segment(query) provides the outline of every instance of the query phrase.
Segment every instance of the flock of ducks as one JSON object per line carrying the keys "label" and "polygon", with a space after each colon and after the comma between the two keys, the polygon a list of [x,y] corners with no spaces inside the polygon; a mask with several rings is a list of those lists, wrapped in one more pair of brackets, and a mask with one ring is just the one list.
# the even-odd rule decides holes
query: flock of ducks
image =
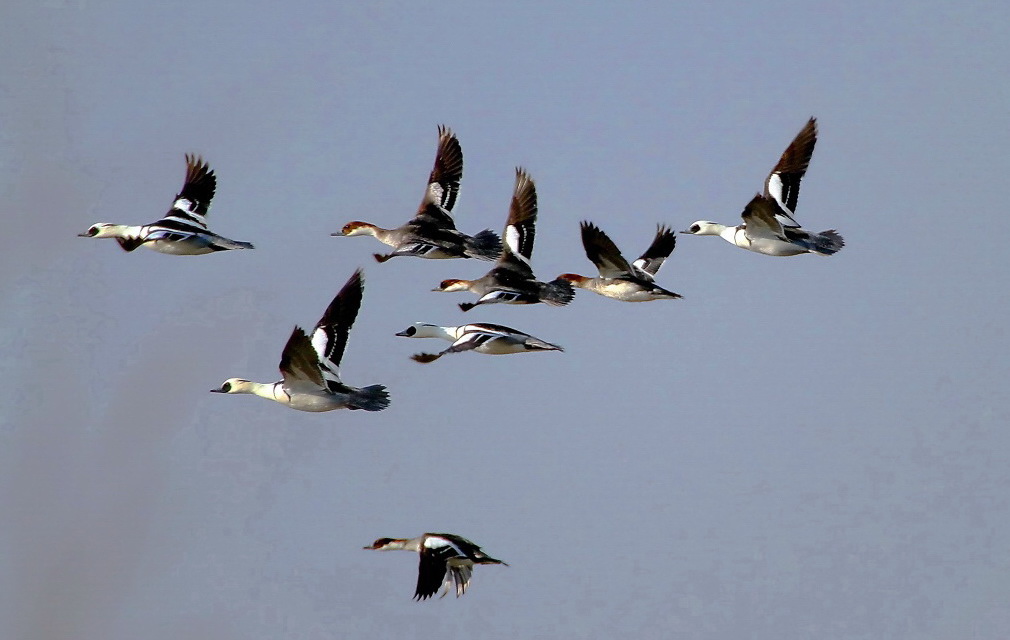
{"label": "flock of ducks", "polygon": [[[636,260],[629,262],[606,233],[589,220],[581,223],[581,238],[588,259],[597,267],[597,278],[567,272],[548,282],[537,280],[531,264],[538,208],[535,182],[525,170],[517,168],[512,199],[502,238],[488,228],[471,236],[457,230],[452,213],[458,195],[463,166],[461,146],[450,129],[440,125],[438,149],[422,202],[412,220],[390,230],[362,221],[348,222],[335,236],[371,236],[392,248],[389,253],[373,255],[380,264],[398,255],[432,259],[472,258],[496,263],[485,275],[475,280],[445,279],[433,291],[477,294],[477,301],[458,305],[464,312],[488,303],[568,305],[578,288],[628,303],[677,299],[681,296],[657,284],[654,278],[677,244],[672,229],[660,224],[653,241]],[[362,270],[358,268],[335,296],[310,334],[296,325],[282,352],[279,367],[282,380],[268,384],[231,377],[212,393],[253,394],[301,411],[320,412],[342,409],[380,411],[389,406],[389,396],[383,384],[355,387],[342,383],[338,368],[364,293]],[[781,156],[765,181],[763,193],[756,194],[742,212],[743,223],[732,227],[700,219],[681,234],[717,235],[738,247],[770,256],[833,255],[845,245],[835,229],[814,233],[801,228],[795,218],[800,183],[808,167],[817,138],[816,119],[811,117]],[[127,253],[141,247],[172,255],[200,255],[219,251],[254,248],[252,243],[228,239],[210,231],[205,220],[216,189],[216,175],[201,158],[186,154],[186,179],[169,212],[157,222],[141,226],[95,223],[81,237],[114,238]],[[426,533],[414,539],[379,538],[365,550],[411,550],[420,556],[415,598],[420,601],[453,588],[458,598],[467,590],[475,564],[507,564],[484,553],[478,545],[456,534]],[[491,355],[564,350],[559,346],[513,328],[487,323],[444,326],[418,322],[395,334],[406,338],[442,338],[452,344],[440,353],[418,353],[411,357],[419,363],[430,363],[447,354],[469,351]]]}

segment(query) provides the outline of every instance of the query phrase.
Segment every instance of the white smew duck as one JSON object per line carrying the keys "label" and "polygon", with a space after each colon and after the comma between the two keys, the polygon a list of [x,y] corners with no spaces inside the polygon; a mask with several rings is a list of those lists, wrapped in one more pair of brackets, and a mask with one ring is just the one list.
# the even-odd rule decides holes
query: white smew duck
{"label": "white smew duck", "polygon": [[697,235],[717,235],[739,247],[770,256],[789,256],[807,253],[830,256],[844,247],[844,240],[834,229],[815,233],[802,229],[793,217],[797,203],[800,183],[808,167],[817,140],[816,118],[811,118],[787,148],[765,182],[764,193],[755,196],[742,212],[743,224],[734,227],[703,220],[695,222],[685,233]]}
{"label": "white smew duck", "polygon": [[419,353],[412,356],[415,361],[423,363],[430,363],[447,354],[468,351],[492,355],[499,355],[552,350],[563,351],[562,347],[545,341],[520,331],[497,324],[481,323],[445,327],[426,323],[415,323],[406,329],[395,334],[402,337],[419,338],[440,338],[453,343],[449,348],[437,354]]}
{"label": "white smew duck", "polygon": [[231,378],[225,381],[220,388],[210,390],[216,393],[253,394],[301,411],[321,412],[344,408],[377,411],[385,409],[390,402],[384,385],[376,385],[358,388],[346,385],[339,379],[339,367],[349,334],[359,309],[363,291],[362,274],[360,268],[351,277],[330,304],[310,336],[300,327],[295,327],[283,351],[279,366],[283,380],[273,383],[260,383],[238,378]]}
{"label": "white smew duck", "polygon": [[254,248],[251,243],[228,239],[209,231],[206,221],[209,206],[216,189],[216,175],[201,158],[188,154],[185,157],[187,165],[186,178],[181,192],[177,195],[172,208],[162,219],[148,225],[134,226],[106,223],[96,223],[79,237],[115,238],[123,249],[128,252],[142,246],[161,253],[176,255],[198,255],[225,250]]}

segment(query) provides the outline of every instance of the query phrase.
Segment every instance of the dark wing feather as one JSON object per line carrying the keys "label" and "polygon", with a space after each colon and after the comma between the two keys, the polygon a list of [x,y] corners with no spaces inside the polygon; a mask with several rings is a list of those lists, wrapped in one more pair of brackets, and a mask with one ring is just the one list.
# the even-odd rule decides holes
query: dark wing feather
{"label": "dark wing feather", "polygon": [[632,267],[619,251],[615,244],[606,233],[590,222],[585,221],[581,222],[581,237],[587,257],[592,261],[597,268],[601,277],[608,278],[626,277],[632,274]]}
{"label": "dark wing feather", "polygon": [[283,351],[279,367],[285,384],[292,385],[307,381],[322,389],[326,386],[319,366],[318,357],[312,342],[301,327],[296,326],[293,331]]}
{"label": "dark wing feather", "polygon": [[816,142],[817,136],[816,118],[811,117],[806,124],[783,153],[780,159],[766,180],[764,195],[776,201],[786,210],[785,214],[793,226],[799,226],[791,219],[791,215],[795,210],[797,205],[800,183],[808,168]]}
{"label": "dark wing feather", "polygon": [[206,163],[198,156],[186,154],[187,170],[185,181],[182,190],[177,194],[172,208],[161,222],[176,220],[183,223],[194,224],[206,230],[206,217],[211,201],[215,194],[216,188],[216,176]]}
{"label": "dark wing feather", "polygon": [[460,556],[451,545],[436,547],[424,547],[420,554],[418,573],[418,580],[414,599],[423,600],[429,598],[438,592],[446,577],[448,559]]}
{"label": "dark wing feather", "polygon": [[651,276],[655,276],[663,264],[666,258],[671,254],[675,247],[676,241],[675,233],[667,227],[663,225],[658,225],[656,235],[652,243],[647,249],[634,263],[635,266]]}
{"label": "dark wing feather", "polygon": [[758,193],[744,209],[742,215],[745,225],[745,231],[749,237],[772,237],[784,240],[783,229],[779,219],[776,214],[779,212],[779,208],[773,200]]}
{"label": "dark wing feather", "polygon": [[463,158],[460,145],[454,133],[443,125],[439,125],[439,145],[424,197],[413,222],[433,224],[455,228],[451,212],[457,200],[463,169]]}
{"label": "dark wing feather", "polygon": [[515,184],[510,206],[510,210],[503,239],[504,250],[501,259],[504,260],[508,253],[512,253],[522,258],[528,263],[531,258],[535,237],[535,227],[538,208],[536,188],[532,178],[521,168],[517,167]]}
{"label": "dark wing feather", "polygon": [[339,366],[345,349],[349,334],[359,310],[363,294],[363,277],[361,269],[357,269],[352,275],[328,306],[313,333],[312,344],[327,382],[339,385]]}

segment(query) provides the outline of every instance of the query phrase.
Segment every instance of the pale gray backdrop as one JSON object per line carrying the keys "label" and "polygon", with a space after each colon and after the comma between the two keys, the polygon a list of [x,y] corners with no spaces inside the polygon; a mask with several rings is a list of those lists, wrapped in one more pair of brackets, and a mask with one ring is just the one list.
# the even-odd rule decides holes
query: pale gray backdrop
{"label": "pale gray backdrop", "polygon": [[[0,636],[19,640],[425,638],[1004,638],[1010,631],[1010,506],[1008,498],[1007,208],[1010,10],[999,2],[717,2],[696,6],[613,3],[131,2],[8,2],[0,11],[0,172],[4,231],[0,236]],[[569,308],[488,306],[463,315],[454,305],[473,297],[429,292],[444,277],[478,277],[486,262],[373,261],[374,239],[328,237],[350,219],[396,226],[415,211],[431,164],[440,122],[457,130],[467,160],[456,219],[466,231],[502,227],[517,163],[538,180],[541,216],[533,262],[540,276],[592,271],[579,242],[578,221],[594,220],[633,258],[648,244],[658,221],[682,230],[699,217],[733,223],[790,140],[812,114],[822,131],[797,214],[810,229],[838,228],[848,245],[835,257],[772,258],[741,251],[716,238],[682,237],[658,279],[685,299],[632,306],[581,292]],[[393,405],[382,413],[303,414],[253,397],[208,394],[231,375],[273,382],[281,349],[294,323],[311,326],[353,269],[365,267],[366,294],[342,369],[348,383],[388,385]],[[186,151],[204,155],[220,178],[211,227],[258,249],[183,259],[75,237],[95,222],[145,223],[160,217],[181,185]],[[465,598],[412,603],[417,557],[362,551],[373,539],[435,530],[469,536],[512,567],[479,567]],[[505,323],[563,345],[567,352],[495,358],[465,353],[422,367],[407,356],[446,345],[392,336],[415,320],[449,324],[480,320]]]}

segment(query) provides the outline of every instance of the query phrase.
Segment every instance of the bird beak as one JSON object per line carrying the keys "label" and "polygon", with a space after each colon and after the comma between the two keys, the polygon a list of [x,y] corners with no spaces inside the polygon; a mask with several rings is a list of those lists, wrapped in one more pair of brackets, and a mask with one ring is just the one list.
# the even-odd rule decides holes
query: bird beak
{"label": "bird beak", "polygon": [[331,237],[340,237],[344,236],[343,232],[339,232],[330,233]]}
{"label": "bird beak", "polygon": [[89,234],[85,233],[80,233],[76,235],[79,237],[91,237]]}
{"label": "bird beak", "polygon": [[226,392],[222,389],[218,388],[216,389],[211,389],[210,392],[215,393],[224,393]]}
{"label": "bird beak", "polygon": [[409,337],[406,329],[402,331],[398,332],[395,334],[396,336],[405,337]]}

